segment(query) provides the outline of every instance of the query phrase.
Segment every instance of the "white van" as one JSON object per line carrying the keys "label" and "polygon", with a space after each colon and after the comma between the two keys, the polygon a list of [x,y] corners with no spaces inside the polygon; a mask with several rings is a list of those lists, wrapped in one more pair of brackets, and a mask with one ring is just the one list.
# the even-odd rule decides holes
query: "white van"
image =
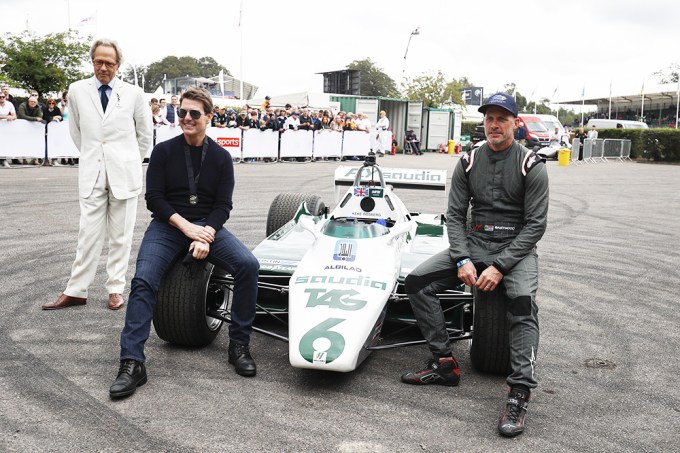
{"label": "white van", "polygon": [[559,135],[561,137],[561,141],[569,145],[569,134],[565,130],[563,126],[558,119],[558,118],[552,115],[540,114],[533,115],[538,117],[552,135],[557,127]]}
{"label": "white van", "polygon": [[649,129],[648,125],[644,122],[638,121],[625,120],[605,119],[590,119],[587,124],[587,126],[589,129],[594,126],[599,129],[613,128],[636,129]]}

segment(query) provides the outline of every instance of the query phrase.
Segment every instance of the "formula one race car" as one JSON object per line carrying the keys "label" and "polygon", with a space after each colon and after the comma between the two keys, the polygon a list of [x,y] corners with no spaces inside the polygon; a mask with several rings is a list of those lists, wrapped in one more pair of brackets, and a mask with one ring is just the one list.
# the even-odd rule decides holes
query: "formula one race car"
{"label": "formula one race car", "polygon": [[[293,367],[345,372],[352,371],[374,350],[425,343],[417,328],[403,285],[406,275],[429,257],[448,247],[445,217],[440,214],[426,214],[408,211],[393,189],[403,187],[445,191],[446,170],[381,169],[370,154],[361,167],[339,167],[335,174],[336,186],[349,185],[337,206],[330,211],[317,195],[281,193],[272,201],[267,220],[267,238],[252,251],[260,262],[258,301],[258,316],[254,330],[289,343],[289,360]],[[233,281],[226,272],[206,262],[189,263],[178,261],[166,276],[159,292],[154,314],[154,326],[160,339],[180,345],[203,346],[212,343],[224,322],[230,322],[229,313]],[[472,364],[481,371],[507,373],[509,369],[508,331],[503,300],[497,293],[475,295],[478,304],[474,305],[472,294],[462,286],[439,295],[451,340],[471,339]],[[384,327],[389,324],[401,327],[390,333]],[[403,339],[406,330],[418,337]],[[398,341],[385,341],[388,334]]]}

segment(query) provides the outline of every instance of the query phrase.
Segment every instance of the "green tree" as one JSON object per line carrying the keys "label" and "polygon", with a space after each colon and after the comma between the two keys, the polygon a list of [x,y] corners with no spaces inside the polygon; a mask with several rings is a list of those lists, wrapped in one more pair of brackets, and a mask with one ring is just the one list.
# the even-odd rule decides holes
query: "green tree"
{"label": "green tree", "polygon": [[[528,111],[527,108],[528,102],[527,98],[520,93],[516,88],[516,84],[513,82],[504,85],[505,90],[503,91],[507,94],[514,95],[517,106],[519,112],[524,112]],[[533,113],[533,106],[531,111]]]}
{"label": "green tree", "polygon": [[654,74],[657,78],[660,83],[677,83],[680,78],[680,63],[672,63],[668,68],[661,70],[655,72]]}
{"label": "green tree", "polygon": [[27,90],[36,90],[41,96],[46,93],[63,91],[73,82],[86,76],[81,70],[82,66],[89,58],[89,43],[90,37],[80,37],[77,31],[49,34],[39,37],[28,30],[18,35],[10,36],[0,40],[0,72],[7,80],[16,85]]}
{"label": "green tree", "polygon": [[359,70],[361,78],[360,89],[360,95],[366,96],[401,97],[395,81],[386,74],[371,61],[369,57],[363,60],[356,60],[347,65],[347,69],[355,70]]}
{"label": "green tree", "polygon": [[404,83],[404,94],[409,100],[422,101],[424,107],[438,108],[447,105],[456,104],[463,105],[461,90],[471,85],[465,76],[459,80],[453,79],[447,82],[443,73],[439,70],[436,75],[423,75],[413,78],[407,78]]}
{"label": "green tree", "polygon": [[[189,56],[178,57],[174,56],[167,56],[161,60],[152,63],[147,66],[143,65],[137,66],[137,76],[141,85],[141,77],[144,76],[144,90],[148,92],[153,91],[159,86],[165,78],[171,79],[172,78],[188,76],[195,77],[212,77],[218,75],[221,69],[225,75],[231,75],[228,69],[220,64],[211,57],[202,57],[197,59]],[[134,69],[130,65],[124,73],[125,80],[134,81]]]}

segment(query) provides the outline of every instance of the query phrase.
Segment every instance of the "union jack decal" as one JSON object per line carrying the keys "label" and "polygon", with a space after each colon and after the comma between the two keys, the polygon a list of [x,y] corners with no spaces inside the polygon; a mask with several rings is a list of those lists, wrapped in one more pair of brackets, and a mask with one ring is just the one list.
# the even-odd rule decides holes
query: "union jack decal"
{"label": "union jack decal", "polygon": [[354,190],[354,196],[363,197],[367,197],[369,194],[369,192],[367,188],[361,187],[355,187]]}

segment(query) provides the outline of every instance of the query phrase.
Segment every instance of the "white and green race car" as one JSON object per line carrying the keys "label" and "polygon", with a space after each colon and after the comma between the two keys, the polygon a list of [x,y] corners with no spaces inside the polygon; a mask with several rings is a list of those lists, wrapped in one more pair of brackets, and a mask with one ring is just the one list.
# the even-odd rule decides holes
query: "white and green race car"
{"label": "white and green race car", "polygon": [[[344,372],[353,371],[374,350],[425,343],[417,328],[403,285],[406,275],[429,257],[448,247],[445,216],[441,214],[425,214],[408,210],[395,191],[399,187],[445,191],[446,170],[382,169],[370,154],[362,167],[339,167],[335,173],[335,187],[348,186],[337,205],[330,211],[317,195],[280,193],[271,204],[267,220],[267,238],[252,251],[260,262],[258,301],[258,316],[254,330],[289,343],[289,360],[294,367]],[[206,262],[189,264],[178,262],[166,277],[159,293],[154,315],[154,326],[159,337],[172,343],[203,347],[213,341],[224,322],[228,322],[233,281],[227,273]],[[502,299],[490,297],[475,311],[472,294],[462,287],[439,294],[452,340],[472,339],[472,362],[479,370],[505,373],[509,368],[507,329]]]}

